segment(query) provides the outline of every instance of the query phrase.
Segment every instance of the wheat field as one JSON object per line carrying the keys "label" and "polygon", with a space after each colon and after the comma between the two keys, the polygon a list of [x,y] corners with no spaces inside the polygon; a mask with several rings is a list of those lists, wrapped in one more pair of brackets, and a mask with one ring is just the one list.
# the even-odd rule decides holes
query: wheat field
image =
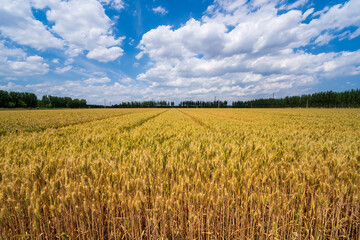
{"label": "wheat field", "polygon": [[360,239],[360,109],[104,109],[90,110],[0,111],[0,239],[7,239],[346,239]]}

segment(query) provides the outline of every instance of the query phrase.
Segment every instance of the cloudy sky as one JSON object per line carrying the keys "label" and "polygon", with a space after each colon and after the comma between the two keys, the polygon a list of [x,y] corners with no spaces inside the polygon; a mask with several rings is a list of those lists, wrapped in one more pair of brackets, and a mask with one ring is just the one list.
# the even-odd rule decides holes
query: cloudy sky
{"label": "cloudy sky", "polygon": [[184,0],[180,1],[158,0],[1,0],[0,9],[0,89],[11,91],[23,91],[34,92],[40,97],[46,94],[88,99],[88,103],[102,104],[105,97],[108,103],[136,100],[212,100],[215,98],[230,101],[272,97],[273,92],[278,97],[329,90],[341,91],[360,87],[360,0],[339,1],[333,0],[271,0]]}

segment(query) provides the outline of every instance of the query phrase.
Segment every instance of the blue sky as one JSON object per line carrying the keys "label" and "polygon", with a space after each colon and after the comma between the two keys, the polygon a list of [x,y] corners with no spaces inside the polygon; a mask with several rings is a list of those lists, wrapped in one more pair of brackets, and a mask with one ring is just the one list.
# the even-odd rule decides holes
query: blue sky
{"label": "blue sky", "polygon": [[34,92],[40,97],[44,95],[69,96],[75,98],[85,98],[89,103],[100,104],[106,99],[108,103],[137,100],[165,100],[177,102],[181,100],[211,100],[215,98],[230,101],[272,97],[273,92],[278,97],[330,90],[341,91],[360,87],[360,0],[341,1],[283,0],[186,0],[180,1],[148,0],[3,0],[0,6],[0,89],[11,91],[23,91]]}

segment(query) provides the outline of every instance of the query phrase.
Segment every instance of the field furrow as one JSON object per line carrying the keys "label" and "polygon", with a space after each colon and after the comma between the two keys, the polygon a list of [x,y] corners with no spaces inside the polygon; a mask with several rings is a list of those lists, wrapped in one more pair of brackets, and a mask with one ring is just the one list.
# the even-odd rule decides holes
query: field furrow
{"label": "field furrow", "polygon": [[193,121],[198,124],[206,128],[210,128],[211,127],[207,125],[203,122],[197,118],[193,116],[185,111],[179,111],[182,113],[187,116]]}

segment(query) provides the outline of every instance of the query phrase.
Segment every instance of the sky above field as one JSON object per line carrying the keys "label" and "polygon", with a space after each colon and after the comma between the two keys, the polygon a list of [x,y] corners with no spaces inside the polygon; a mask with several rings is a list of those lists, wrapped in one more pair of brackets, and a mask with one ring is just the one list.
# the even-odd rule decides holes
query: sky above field
{"label": "sky above field", "polygon": [[279,0],[184,0],[180,1],[162,0],[1,0],[0,9],[0,89],[8,91],[24,91],[36,93],[40,97],[44,95],[67,96],[87,99],[88,103],[101,104],[106,99],[108,104],[136,100],[164,100],[177,102],[181,100],[211,100],[215,98],[228,101],[258,98],[279,97],[329,90],[341,91],[360,87],[360,0],[341,1],[331,0],[326,1],[304,0],[293,1]]}

